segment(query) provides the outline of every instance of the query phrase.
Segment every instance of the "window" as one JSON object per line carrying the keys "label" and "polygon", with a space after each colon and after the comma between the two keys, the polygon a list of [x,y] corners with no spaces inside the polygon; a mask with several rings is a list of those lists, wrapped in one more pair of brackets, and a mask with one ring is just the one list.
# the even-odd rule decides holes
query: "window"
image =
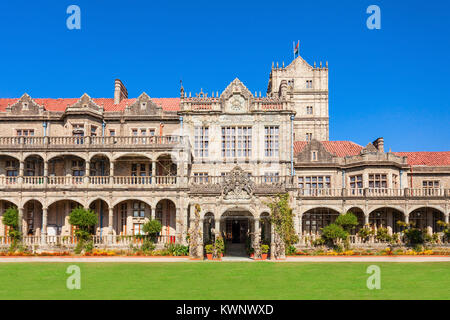
{"label": "window", "polygon": [[277,172],[266,172],[264,175],[264,182],[267,183],[278,183],[279,181],[279,173]]}
{"label": "window", "polygon": [[91,136],[95,137],[96,136],[97,136],[96,130],[97,132],[97,127],[95,126],[91,126]]}
{"label": "window", "polygon": [[311,141],[312,139],[312,133],[306,133],[306,141]]}
{"label": "window", "polygon": [[304,195],[312,195],[323,194],[323,190],[326,189],[330,189],[331,187],[331,177],[329,176],[300,176],[302,177],[298,177],[298,185]]}
{"label": "window", "polygon": [[25,176],[35,176],[35,162],[33,161],[26,161],[25,166]]}
{"label": "window", "polygon": [[311,161],[318,161],[318,151],[312,151],[311,154]]}
{"label": "window", "polygon": [[[85,174],[85,170],[84,161],[80,160],[80,161],[73,160],[75,161],[72,161],[72,175],[75,177],[83,177]],[[78,182],[82,182],[81,178],[80,180],[79,178]]]}
{"label": "window", "polygon": [[308,115],[312,115],[313,113],[313,107],[311,106],[307,106],[306,108],[306,112]]}
{"label": "window", "polygon": [[128,209],[127,207],[127,203],[122,203],[120,207],[120,215],[121,229],[123,234],[126,234],[127,216]]}
{"label": "window", "polygon": [[133,205],[133,217],[141,217],[141,218],[145,217],[145,203],[143,202],[134,202]]}
{"label": "window", "polygon": [[72,133],[74,137],[78,137],[75,139],[75,143],[78,144],[84,144],[84,125],[82,124],[73,124],[72,127],[73,127],[73,131]]}
{"label": "window", "polygon": [[16,160],[9,160],[5,162],[6,175],[9,177],[14,177],[18,176],[18,174],[19,162]]}
{"label": "window", "polygon": [[143,224],[139,223],[134,223],[133,225],[134,235],[139,235],[143,234]]}
{"label": "window", "polygon": [[431,181],[429,180],[425,181],[423,181],[423,188],[425,195],[433,195],[435,191],[435,190],[440,188],[440,182],[436,180]]}
{"label": "window", "polygon": [[230,158],[241,157],[250,157],[251,153],[252,127],[239,127],[222,127],[222,156],[225,158],[232,157]]}
{"label": "window", "polygon": [[[131,166],[131,176],[140,176],[142,177],[147,176],[147,168],[147,164],[143,163],[133,163]],[[149,168],[150,166],[150,165],[148,166]]]}
{"label": "window", "polygon": [[374,189],[387,188],[387,175],[385,174],[370,174],[369,177],[369,187],[370,189]]}
{"label": "window", "polygon": [[306,80],[306,88],[312,88],[312,80]]}
{"label": "window", "polygon": [[17,129],[16,132],[17,136],[34,136],[34,129]]}
{"label": "window", "polygon": [[197,183],[207,183],[208,181],[208,173],[206,172],[197,172],[199,173],[194,173],[194,182]]}
{"label": "window", "polygon": [[194,128],[194,153],[196,157],[208,157],[209,139],[209,128],[207,127],[202,127],[198,126]]}
{"label": "window", "polygon": [[320,232],[322,228],[334,222],[339,215],[339,213],[328,209],[313,209],[303,215],[302,222],[302,231],[312,234]]}
{"label": "window", "polygon": [[279,127],[277,126],[266,126],[265,129],[265,156],[268,157],[278,157],[279,155]]}
{"label": "window", "polygon": [[110,129],[109,131],[109,135],[111,136],[115,136],[116,135],[116,131],[114,129]]}
{"label": "window", "polygon": [[353,175],[355,176],[350,176],[350,182],[351,194],[355,195],[356,194],[362,194],[363,192],[363,179],[362,175]]}
{"label": "window", "polygon": [[22,104],[23,110],[28,110],[29,105],[27,105],[29,104],[25,102]]}

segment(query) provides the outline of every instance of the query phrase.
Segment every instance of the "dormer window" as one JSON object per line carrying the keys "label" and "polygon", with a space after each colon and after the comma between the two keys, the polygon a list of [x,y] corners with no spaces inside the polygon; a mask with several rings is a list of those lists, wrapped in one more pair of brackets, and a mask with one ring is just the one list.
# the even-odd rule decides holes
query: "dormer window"
{"label": "dormer window", "polygon": [[312,133],[306,133],[306,141],[311,141],[312,139]]}
{"label": "dormer window", "polygon": [[311,161],[318,161],[318,151],[312,151],[311,154]]}
{"label": "dormer window", "polygon": [[306,80],[306,88],[308,88],[308,89],[313,87],[312,80]]}

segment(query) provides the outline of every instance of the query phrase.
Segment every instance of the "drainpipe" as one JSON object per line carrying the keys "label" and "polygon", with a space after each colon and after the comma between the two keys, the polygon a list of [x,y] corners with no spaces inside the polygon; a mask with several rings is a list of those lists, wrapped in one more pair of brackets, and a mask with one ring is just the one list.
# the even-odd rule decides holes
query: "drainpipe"
{"label": "drainpipe", "polygon": [[106,136],[105,135],[105,131],[106,123],[104,120],[102,123],[102,137]]}
{"label": "drainpipe", "polygon": [[403,170],[400,170],[399,175],[399,179],[400,181],[399,182],[400,190],[402,190],[402,178]]}
{"label": "drainpipe", "polygon": [[292,177],[295,175],[294,168],[294,122],[295,116],[293,115],[292,114],[290,118],[291,122],[291,175]]}
{"label": "drainpipe", "polygon": [[47,136],[47,121],[44,121],[43,123],[44,133],[44,137]]}
{"label": "drainpipe", "polygon": [[342,188],[345,189],[346,187],[346,174],[345,170],[342,170]]}

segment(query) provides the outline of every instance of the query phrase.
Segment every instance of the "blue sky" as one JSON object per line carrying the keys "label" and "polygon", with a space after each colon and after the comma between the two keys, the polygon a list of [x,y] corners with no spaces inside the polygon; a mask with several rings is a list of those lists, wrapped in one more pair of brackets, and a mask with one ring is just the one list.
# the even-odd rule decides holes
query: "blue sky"
{"label": "blue sky", "polygon": [[[349,140],[364,145],[380,136],[384,136],[386,147],[396,151],[450,151],[450,92],[449,88],[450,64],[450,3],[442,0],[414,1],[399,0],[287,1],[156,1],[44,0],[40,1],[2,1],[0,5],[0,29],[2,33],[0,48],[0,97],[19,97],[25,92],[36,98],[79,97],[85,92],[94,97],[112,97],[114,78],[123,79],[130,97],[136,97],[143,91],[154,97],[178,97],[180,78],[187,91],[221,92],[235,77],[239,77],[251,91],[266,91],[272,61],[290,63],[292,59],[292,41],[299,39],[301,44],[301,55],[309,62],[329,61],[330,75],[330,140]],[[66,26],[66,8],[74,3],[81,8],[81,30],[68,30]],[[374,3],[381,8],[382,30],[368,30],[366,8]]]}

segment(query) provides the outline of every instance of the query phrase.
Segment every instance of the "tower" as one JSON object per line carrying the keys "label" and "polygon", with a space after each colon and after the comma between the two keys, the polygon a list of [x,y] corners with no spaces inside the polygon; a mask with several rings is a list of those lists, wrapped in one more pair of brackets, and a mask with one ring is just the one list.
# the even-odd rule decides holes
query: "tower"
{"label": "tower", "polygon": [[328,107],[329,103],[328,90],[328,62],[324,68],[321,62],[319,67],[309,65],[302,57],[298,56],[291,64],[284,68],[284,62],[282,67],[272,65],[267,92],[268,96],[274,96],[281,95],[287,81],[287,91],[292,97],[296,114],[294,122],[294,128],[295,140],[300,141],[307,141],[313,139],[321,141],[329,141],[329,118]]}

